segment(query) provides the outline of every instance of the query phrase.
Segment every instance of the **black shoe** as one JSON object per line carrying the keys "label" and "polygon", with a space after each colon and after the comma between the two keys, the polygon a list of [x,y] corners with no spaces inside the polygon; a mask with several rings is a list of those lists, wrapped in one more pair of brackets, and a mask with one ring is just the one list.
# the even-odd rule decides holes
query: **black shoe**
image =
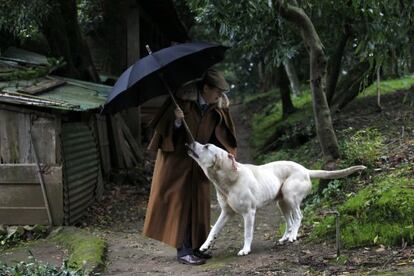
{"label": "black shoe", "polygon": [[204,259],[208,259],[212,258],[212,254],[211,253],[203,252],[202,252],[197,249],[195,250],[194,251],[194,255],[200,258]]}
{"label": "black shoe", "polygon": [[206,262],[205,259],[200,258],[194,255],[184,255],[186,256],[178,257],[177,258],[178,262],[183,263],[181,264],[196,265],[201,265],[205,263]]}

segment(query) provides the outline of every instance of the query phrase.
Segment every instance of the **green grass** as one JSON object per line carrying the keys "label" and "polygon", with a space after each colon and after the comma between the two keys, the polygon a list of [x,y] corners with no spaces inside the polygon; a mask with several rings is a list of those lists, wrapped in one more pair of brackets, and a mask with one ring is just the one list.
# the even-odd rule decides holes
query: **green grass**
{"label": "green grass", "polygon": [[383,136],[379,130],[372,128],[368,128],[356,131],[352,128],[344,130],[340,134],[342,139],[341,139],[339,144],[340,148],[340,151],[343,155],[343,166],[345,167],[357,164],[362,164],[370,168],[376,167],[376,162],[380,157],[384,148],[383,140]]}
{"label": "green grass", "polygon": [[[311,95],[310,90],[305,90],[300,97],[294,97],[292,100],[293,104],[299,111],[294,113],[290,115],[287,119],[283,120],[282,115],[282,105],[280,101],[271,102],[263,108],[261,113],[254,114],[252,122],[252,135],[251,142],[254,148],[257,148],[263,145],[265,141],[269,139],[271,135],[275,132],[277,128],[282,128],[306,120],[306,118],[312,118]],[[276,90],[269,92],[270,93],[278,93]]]}
{"label": "green grass", "polygon": [[[399,79],[385,80],[380,82],[380,86],[381,94],[382,95],[394,92],[398,90],[403,90],[408,89],[413,86],[414,86],[414,75],[410,75]],[[372,96],[376,96],[377,94],[377,84],[375,83],[365,89],[358,96],[358,98],[360,98]]]}
{"label": "green grass", "polygon": [[254,93],[246,95],[243,100],[244,104],[249,104],[249,103],[261,100],[267,100],[271,99],[273,100],[277,98],[277,90],[271,90],[269,91],[268,91],[260,93]]}
{"label": "green grass", "polygon": [[[389,172],[376,175],[372,168],[377,167],[379,158],[386,150],[386,146],[383,141],[384,134],[375,129],[369,128],[361,130],[348,129],[338,133],[342,139],[340,145],[344,157],[338,164],[339,169],[357,164],[362,164],[368,167],[368,171],[363,173],[368,176],[375,176],[371,180],[364,175],[337,180],[333,180],[324,191],[322,195],[313,195],[311,202],[305,210],[307,214],[323,209],[337,209],[341,214],[341,237],[343,245],[347,247],[371,246],[376,244],[393,245],[400,245],[403,239],[411,245],[414,241],[414,200],[414,182],[410,176],[412,166],[406,163],[402,163]],[[335,239],[335,222],[333,217],[318,218],[314,215],[304,223],[308,225],[315,225],[309,240],[316,240]]]}
{"label": "green grass", "polygon": [[[368,246],[377,244],[390,245],[400,245],[403,240],[413,245],[414,240],[414,200],[414,184],[412,179],[408,178],[396,178],[392,176],[382,176],[375,179],[372,184],[361,190],[344,202],[342,205],[338,206],[338,210],[341,214],[341,236],[342,242],[345,247],[351,247]],[[335,234],[334,220],[331,216],[323,219],[315,227],[311,238],[327,239],[327,237],[333,239]]]}
{"label": "green grass", "polygon": [[293,149],[288,149],[282,148],[282,149],[258,156],[256,160],[258,164],[263,164],[275,161],[282,160],[289,160],[297,162],[309,168],[316,169],[320,169],[323,164],[322,158],[314,158],[310,159],[309,156],[317,157],[320,153],[319,146],[314,144],[313,142],[309,142],[304,144],[297,148]]}

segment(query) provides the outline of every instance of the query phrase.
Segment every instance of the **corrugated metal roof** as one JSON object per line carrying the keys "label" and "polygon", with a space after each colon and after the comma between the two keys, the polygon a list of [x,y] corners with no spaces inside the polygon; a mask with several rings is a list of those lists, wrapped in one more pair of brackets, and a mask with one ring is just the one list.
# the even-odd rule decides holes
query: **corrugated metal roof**
{"label": "corrugated metal roof", "polygon": [[[112,88],[113,87],[104,85],[62,77],[52,76],[48,77],[29,80],[20,80],[4,82],[0,82],[0,102],[7,102],[17,104],[36,106],[57,109],[80,111],[83,111],[100,108],[105,103],[106,99]],[[64,80],[66,83],[63,85],[35,95],[31,95],[20,92],[23,88],[35,85],[35,84],[51,78]]]}

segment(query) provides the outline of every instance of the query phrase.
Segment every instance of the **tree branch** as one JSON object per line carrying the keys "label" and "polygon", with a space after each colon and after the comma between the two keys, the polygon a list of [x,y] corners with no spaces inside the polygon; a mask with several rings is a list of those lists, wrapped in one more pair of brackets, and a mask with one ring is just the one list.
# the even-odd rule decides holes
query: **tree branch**
{"label": "tree branch", "polygon": [[273,0],[273,4],[279,12],[281,16],[290,21],[296,24],[300,29],[302,38],[308,47],[313,50],[318,50],[323,51],[323,45],[310,19],[303,10],[303,9],[293,6],[289,4],[284,0]]}

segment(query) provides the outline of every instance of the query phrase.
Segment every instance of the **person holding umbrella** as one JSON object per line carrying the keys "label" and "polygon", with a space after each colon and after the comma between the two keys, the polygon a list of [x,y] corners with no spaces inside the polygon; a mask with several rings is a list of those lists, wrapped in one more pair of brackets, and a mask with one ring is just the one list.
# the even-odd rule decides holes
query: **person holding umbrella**
{"label": "person holding umbrella", "polygon": [[186,142],[191,142],[192,138],[201,143],[212,143],[235,155],[237,145],[233,121],[229,112],[229,102],[225,93],[229,91],[229,86],[220,71],[210,68],[204,74],[201,81],[180,88],[176,94],[178,106],[168,98],[153,121],[154,133],[148,148],[157,151],[157,153],[150,194],[143,231],[144,235],[163,242],[177,248],[177,260],[181,263],[193,265],[201,265],[211,256],[198,250],[205,240],[210,230],[210,183],[199,166],[187,155]]}

